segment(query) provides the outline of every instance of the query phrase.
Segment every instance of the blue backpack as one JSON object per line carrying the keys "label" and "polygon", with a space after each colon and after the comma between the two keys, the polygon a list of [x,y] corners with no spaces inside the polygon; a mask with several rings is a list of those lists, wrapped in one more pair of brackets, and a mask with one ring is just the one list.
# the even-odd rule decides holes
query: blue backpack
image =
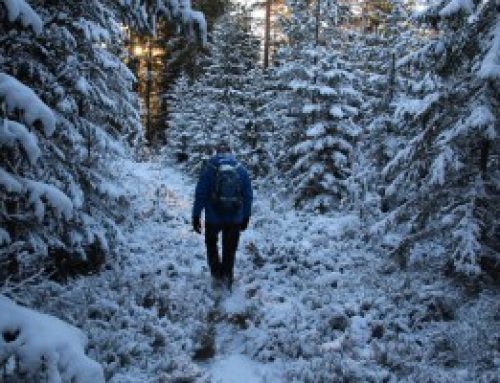
{"label": "blue backpack", "polygon": [[215,178],[211,197],[214,208],[220,214],[237,214],[241,208],[243,203],[242,181],[238,172],[238,168],[242,165],[239,164],[233,165],[225,163],[215,166]]}

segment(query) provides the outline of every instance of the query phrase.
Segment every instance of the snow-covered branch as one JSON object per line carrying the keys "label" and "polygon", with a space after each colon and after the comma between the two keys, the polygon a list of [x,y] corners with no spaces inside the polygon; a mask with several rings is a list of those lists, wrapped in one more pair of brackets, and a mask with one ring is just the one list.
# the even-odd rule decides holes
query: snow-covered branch
{"label": "snow-covered branch", "polygon": [[0,100],[4,101],[8,113],[16,111],[22,111],[23,122],[31,126],[37,121],[41,121],[44,128],[44,132],[47,137],[51,136],[55,130],[56,124],[54,115],[51,109],[44,103],[40,99],[30,88],[24,85],[14,78],[4,73],[0,73]]}
{"label": "snow-covered branch", "polygon": [[0,364],[4,365],[7,361],[14,358],[21,373],[25,374],[33,381],[60,382],[97,383],[104,382],[104,374],[100,365],[85,355],[85,349],[87,342],[86,336],[78,329],[52,316],[40,313],[18,305],[4,296],[0,296],[0,352]]}
{"label": "snow-covered branch", "polygon": [[1,0],[6,8],[9,21],[13,22],[19,19],[24,27],[31,27],[35,34],[40,35],[42,32],[43,27],[43,23],[41,19],[36,12],[32,9],[30,5],[23,0]]}

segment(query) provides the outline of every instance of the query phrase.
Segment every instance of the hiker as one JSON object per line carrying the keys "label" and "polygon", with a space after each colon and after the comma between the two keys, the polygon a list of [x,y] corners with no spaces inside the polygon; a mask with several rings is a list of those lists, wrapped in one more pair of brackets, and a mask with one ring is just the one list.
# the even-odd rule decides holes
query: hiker
{"label": "hiker", "polygon": [[[201,235],[201,212],[205,210],[205,240],[207,251],[207,260],[214,283],[223,282],[231,290],[233,279],[233,271],[235,256],[241,231],[247,230],[250,218],[253,194],[250,179],[247,171],[235,158],[231,153],[229,145],[225,142],[220,142],[216,148],[216,155],[209,160],[201,174],[196,187],[195,198],[192,215],[192,221],[193,229]],[[220,260],[217,245],[219,233],[222,233],[222,260]]]}

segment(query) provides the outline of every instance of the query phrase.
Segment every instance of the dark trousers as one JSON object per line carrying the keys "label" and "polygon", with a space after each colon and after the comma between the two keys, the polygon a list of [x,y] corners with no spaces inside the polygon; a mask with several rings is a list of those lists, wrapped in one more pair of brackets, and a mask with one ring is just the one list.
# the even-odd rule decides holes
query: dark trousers
{"label": "dark trousers", "polygon": [[[233,279],[233,270],[236,252],[238,245],[240,234],[240,224],[213,224],[205,223],[205,241],[207,249],[207,259],[212,277],[219,279],[225,278],[231,283]],[[222,262],[220,262],[217,241],[218,243],[219,232],[222,232]]]}

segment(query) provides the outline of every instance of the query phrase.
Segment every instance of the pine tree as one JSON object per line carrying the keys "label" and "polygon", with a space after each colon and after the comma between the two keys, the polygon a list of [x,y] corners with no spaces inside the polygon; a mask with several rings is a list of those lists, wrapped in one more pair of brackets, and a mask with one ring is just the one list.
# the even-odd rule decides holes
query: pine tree
{"label": "pine tree", "polygon": [[382,211],[386,209],[383,193],[384,183],[380,174],[383,167],[404,143],[405,139],[393,118],[395,101],[406,89],[411,75],[404,64],[400,64],[401,58],[417,48],[421,41],[415,28],[408,21],[411,9],[400,0],[366,4],[365,15],[371,21],[370,7],[375,7],[377,23],[371,27],[367,26],[364,32],[360,32],[357,27],[348,25],[348,31],[345,35],[343,46],[353,71],[360,80],[360,91],[363,95],[364,102],[361,108],[358,122],[363,128],[362,134],[359,138],[354,157],[353,171],[349,183],[352,190],[350,201],[351,206],[358,211],[367,227],[380,218]]}
{"label": "pine tree", "polygon": [[498,26],[498,12],[492,1],[477,5],[470,1],[452,1],[440,1],[421,15],[421,20],[441,31],[425,46],[408,59],[415,67],[426,69],[420,81],[414,83],[406,99],[399,100],[395,115],[398,125],[408,138],[403,147],[384,168],[383,175],[389,182],[385,192],[391,211],[385,223],[397,224],[404,229],[403,239],[396,251],[403,261],[425,242],[434,254],[433,263],[470,275],[476,275],[498,262],[499,243],[498,212],[499,201],[498,154],[498,80],[500,76],[498,52],[500,33]]}
{"label": "pine tree", "polygon": [[168,95],[168,101],[170,109],[167,132],[168,147],[173,149],[176,157],[179,162],[187,162],[193,171],[197,171],[210,154],[206,144],[208,138],[207,131],[204,127],[208,122],[205,113],[207,112],[203,89],[198,82],[191,83],[186,74],[182,74],[175,83],[171,91]]}
{"label": "pine tree", "polygon": [[[258,59],[258,41],[251,32],[248,11],[237,9],[220,18],[210,36],[210,40],[207,46],[209,53],[203,61],[204,73],[193,83],[190,95],[190,101],[180,109],[179,104],[173,103],[170,108],[171,115],[176,117],[170,120],[169,136],[180,136],[179,129],[189,129],[184,133],[191,138],[188,143],[189,165],[192,169],[199,169],[203,160],[210,154],[215,143],[222,138],[228,139],[237,155],[245,157],[245,153],[249,153],[248,147],[250,142],[245,143],[245,128],[249,126],[254,117],[252,110],[256,108],[255,101],[254,79],[258,74],[256,63]],[[182,122],[184,113],[190,114],[187,110],[200,111],[204,121],[186,124]],[[180,97],[176,92],[182,92],[182,87],[177,86],[171,97],[175,99]]]}
{"label": "pine tree", "polygon": [[[277,59],[284,63],[276,71],[289,88],[289,114],[296,117],[287,132],[287,147],[292,148],[281,160],[281,167],[287,175],[292,178],[297,205],[306,205],[321,212],[325,212],[347,198],[347,181],[351,174],[352,156],[356,139],[360,132],[356,119],[363,101],[360,93],[356,90],[360,85],[356,75],[352,73],[340,42],[343,41],[339,29],[333,24],[340,15],[340,8],[327,8],[327,4],[315,3],[311,5],[293,1],[289,3],[291,14],[289,20],[284,20],[284,28],[291,45],[278,53]],[[329,11],[334,14],[327,17]]]}
{"label": "pine tree", "polygon": [[[110,251],[116,237],[113,211],[119,212],[119,198],[113,186],[111,166],[114,158],[126,152],[127,143],[136,144],[141,135],[136,96],[130,92],[133,76],[119,59],[121,35],[116,19],[115,9],[96,0],[89,3],[53,2],[49,5],[39,0],[31,3],[45,22],[45,31],[38,30],[36,39],[11,24],[0,27],[14,29],[13,33],[3,33],[2,53],[5,58],[0,65],[0,70],[10,74],[4,76],[3,84],[7,89],[2,98],[6,105],[6,118],[16,118],[23,109],[12,105],[9,98],[16,94],[12,87],[11,75],[32,87],[48,106],[54,118],[54,126],[41,135],[37,129],[32,131],[40,148],[40,160],[32,162],[31,169],[18,165],[19,159],[15,153],[6,152],[2,163],[18,180],[33,179],[13,197],[8,190],[2,190],[2,225],[10,238],[10,245],[2,250],[3,256],[20,263],[18,257],[33,254],[35,259],[23,259],[23,264],[28,266],[43,263],[71,273],[98,267]],[[58,210],[59,206],[68,206],[63,215]],[[23,118],[29,113],[25,109],[20,120],[32,124]],[[45,206],[54,208],[46,211]]]}

